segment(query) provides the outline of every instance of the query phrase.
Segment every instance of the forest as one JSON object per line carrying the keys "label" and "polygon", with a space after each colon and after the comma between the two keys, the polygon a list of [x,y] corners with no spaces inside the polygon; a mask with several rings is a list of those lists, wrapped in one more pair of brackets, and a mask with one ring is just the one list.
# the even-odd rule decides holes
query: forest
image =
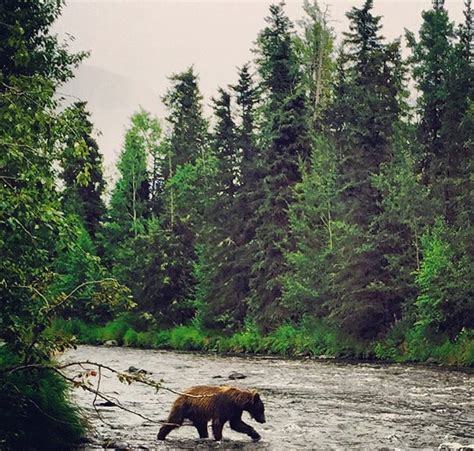
{"label": "forest", "polygon": [[[424,12],[421,29],[388,42],[370,0],[348,11],[349,29],[337,38],[324,8],[315,1],[304,1],[302,23],[295,24],[286,16],[283,2],[270,6],[265,26],[255,38],[254,60],[238,69],[238,83],[218,89],[212,101],[212,115],[205,116],[198,75],[192,65],[169,77],[169,88],[161,100],[168,114],[160,120],[139,107],[131,116],[117,165],[117,176],[107,192],[103,164],[87,102],[66,99],[60,92],[88,52],[74,53],[50,29],[63,8],[63,1],[5,0],[0,5],[0,401],[0,444],[15,450],[33,443],[52,446],[80,438],[85,426],[76,408],[68,400],[68,384],[54,371],[49,370],[54,355],[79,343],[100,344],[107,342],[132,347],[296,356],[323,356],[474,366],[473,166],[474,92],[473,17],[470,0],[465,0],[465,22],[453,24],[441,0]],[[68,422],[54,423],[54,416],[68,418]]]}

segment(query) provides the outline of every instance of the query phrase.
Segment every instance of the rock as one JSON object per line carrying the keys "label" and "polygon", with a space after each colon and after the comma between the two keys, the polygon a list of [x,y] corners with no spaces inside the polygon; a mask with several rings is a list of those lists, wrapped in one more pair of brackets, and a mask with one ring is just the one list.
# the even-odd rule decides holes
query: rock
{"label": "rock", "polygon": [[98,406],[103,407],[115,407],[116,405],[116,404],[110,401],[106,401],[101,403],[97,403],[94,405]]}
{"label": "rock", "polygon": [[104,346],[118,346],[118,342],[115,340],[106,340],[108,341],[104,342]]}
{"label": "rock", "polygon": [[149,374],[150,373],[146,370],[141,368],[138,368],[134,366],[130,366],[128,369],[128,372],[131,373],[145,374]]}
{"label": "rock", "polygon": [[426,364],[437,364],[438,362],[435,358],[431,357],[426,360]]}
{"label": "rock", "polygon": [[451,442],[446,442],[439,445],[438,450],[443,451],[459,450],[460,451],[474,451],[474,444],[467,445],[463,445],[459,443]]}
{"label": "rock", "polygon": [[245,379],[247,376],[241,373],[239,373],[234,371],[229,374],[228,378],[232,380],[243,379]]}
{"label": "rock", "polygon": [[104,443],[104,445],[103,445],[105,449],[126,450],[130,449],[129,445],[127,442],[121,441],[114,442],[112,441],[113,442]]}
{"label": "rock", "polygon": [[216,375],[211,377],[214,379],[222,378],[222,376],[220,375]]}

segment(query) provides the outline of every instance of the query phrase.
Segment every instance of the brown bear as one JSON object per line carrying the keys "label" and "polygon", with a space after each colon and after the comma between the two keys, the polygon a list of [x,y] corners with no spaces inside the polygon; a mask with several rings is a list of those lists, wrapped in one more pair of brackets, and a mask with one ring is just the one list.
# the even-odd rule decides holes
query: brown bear
{"label": "brown bear", "polygon": [[209,438],[207,426],[211,419],[214,440],[221,440],[223,427],[226,422],[230,421],[230,427],[234,430],[248,435],[257,442],[261,437],[251,426],[242,421],[241,417],[244,410],[250,413],[251,417],[260,423],[265,423],[264,405],[258,393],[253,390],[246,390],[228,386],[196,386],[190,388],[177,398],[174,403],[166,424],[162,426],[158,434],[158,439],[163,440],[174,429],[182,425],[185,418],[191,420],[198,431],[200,438]]}

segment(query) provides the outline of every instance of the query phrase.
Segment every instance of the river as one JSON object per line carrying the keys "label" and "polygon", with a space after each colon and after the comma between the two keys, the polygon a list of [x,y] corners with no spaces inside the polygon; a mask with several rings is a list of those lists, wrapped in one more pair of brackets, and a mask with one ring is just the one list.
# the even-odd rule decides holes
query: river
{"label": "river", "polygon": [[[244,412],[243,419],[254,427],[262,436],[262,440],[255,444],[245,435],[230,430],[227,424],[224,430],[224,441],[217,443],[211,440],[196,440],[197,432],[192,426],[184,426],[170,433],[166,441],[158,442],[155,438],[160,425],[114,407],[98,407],[100,418],[93,407],[94,395],[80,389],[73,391],[74,400],[88,413],[94,431],[86,448],[100,448],[107,442],[119,448],[168,450],[175,449],[269,449],[274,450],[363,448],[378,449],[437,448],[441,443],[456,442],[465,445],[474,443],[474,375],[469,373],[429,367],[392,364],[357,363],[311,360],[292,360],[258,357],[232,357],[113,347],[81,346],[61,357],[63,361],[95,361],[125,372],[130,366],[145,369],[154,380],[163,380],[163,386],[179,391],[194,385],[209,384],[216,385],[227,384],[259,390],[265,405],[267,422],[263,424],[256,423]],[[176,395],[163,389],[157,392],[152,388],[137,383],[121,384],[115,376],[103,372],[100,389],[106,394],[117,399],[126,407],[152,420],[165,420]],[[234,371],[246,375],[245,379],[233,381],[227,377]],[[96,382],[97,376],[90,381]]]}

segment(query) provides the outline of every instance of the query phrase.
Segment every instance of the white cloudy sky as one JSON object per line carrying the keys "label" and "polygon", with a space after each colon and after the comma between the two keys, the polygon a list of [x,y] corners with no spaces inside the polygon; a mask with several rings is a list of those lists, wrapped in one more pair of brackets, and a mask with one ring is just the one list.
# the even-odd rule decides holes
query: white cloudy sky
{"label": "white cloudy sky", "polygon": [[[168,87],[167,77],[173,73],[181,71],[193,64],[200,77],[200,85],[207,105],[219,86],[225,86],[236,81],[236,68],[252,59],[252,47],[258,33],[264,26],[270,0],[84,0],[69,0],[55,26],[55,31],[61,35],[71,34],[75,38],[72,44],[74,50],[89,50],[91,54],[78,71],[77,78],[62,90],[88,101],[97,128],[103,134],[97,139],[104,155],[108,175],[113,174],[113,166],[120,149],[124,132],[129,116],[140,106],[163,118],[164,112],[160,99]],[[383,35],[391,39],[402,35],[404,28],[417,31],[421,22],[421,12],[431,6],[431,0],[375,0],[375,12],[383,17]],[[326,0],[319,3],[328,5],[333,26],[338,34],[347,29],[345,14],[352,6],[361,5],[364,0]],[[446,0],[445,5],[454,21],[462,21],[463,0]],[[302,0],[286,0],[286,11],[294,21],[302,17]]]}

